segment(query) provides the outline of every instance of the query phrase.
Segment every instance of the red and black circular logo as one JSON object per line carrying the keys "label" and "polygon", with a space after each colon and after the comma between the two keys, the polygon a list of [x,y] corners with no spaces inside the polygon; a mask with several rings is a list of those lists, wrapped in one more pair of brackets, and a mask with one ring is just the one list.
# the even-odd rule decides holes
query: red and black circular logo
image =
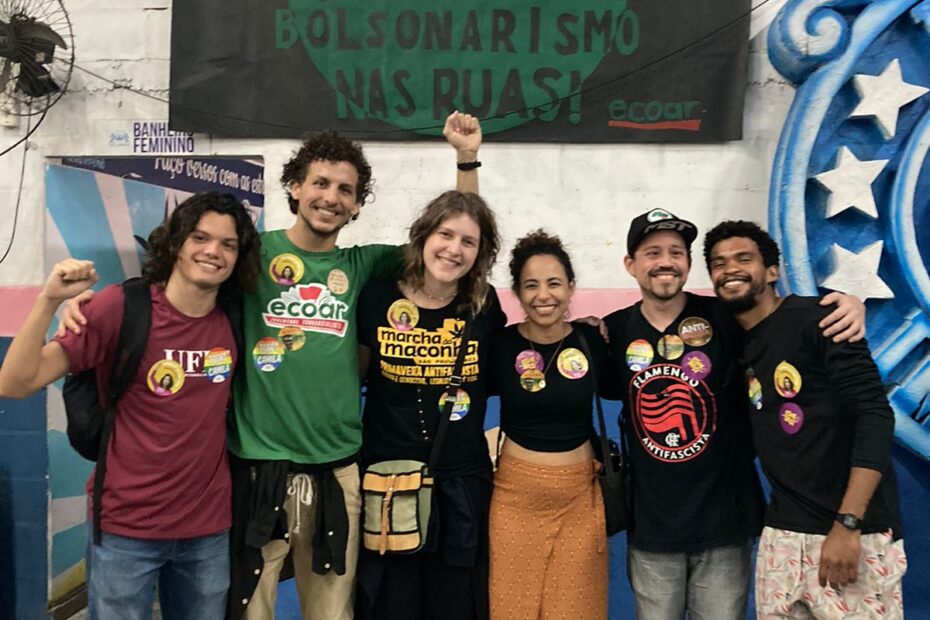
{"label": "red and black circular logo", "polygon": [[693,459],[705,449],[716,427],[717,415],[714,395],[703,381],[690,378],[683,373],[680,366],[669,364],[657,364],[637,373],[630,383],[630,401],[633,411],[632,420],[639,442],[650,456],[663,462],[679,462]]}

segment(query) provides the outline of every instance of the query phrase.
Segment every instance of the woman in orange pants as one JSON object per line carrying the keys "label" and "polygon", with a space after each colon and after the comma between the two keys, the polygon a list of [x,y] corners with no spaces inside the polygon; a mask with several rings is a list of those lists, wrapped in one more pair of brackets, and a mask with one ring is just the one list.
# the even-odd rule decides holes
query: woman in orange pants
{"label": "woman in orange pants", "polygon": [[[607,368],[607,349],[596,329],[566,322],[566,315],[575,285],[572,264],[559,239],[539,230],[519,240],[513,251],[510,266],[514,289],[528,318],[497,333],[490,357],[492,381],[501,397],[501,431],[505,434],[494,482],[490,516],[490,594],[491,620],[524,620],[543,619],[604,620],[607,616],[608,555],[603,505],[591,441],[593,436],[591,403],[595,387],[595,370]],[[586,357],[580,338],[585,340],[594,359]]]}

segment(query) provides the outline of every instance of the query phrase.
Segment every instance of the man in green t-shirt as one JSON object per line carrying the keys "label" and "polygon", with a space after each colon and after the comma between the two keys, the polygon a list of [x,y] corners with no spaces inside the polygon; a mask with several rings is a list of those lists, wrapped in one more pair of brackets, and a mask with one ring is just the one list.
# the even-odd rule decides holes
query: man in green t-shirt
{"label": "man in green t-shirt", "polygon": [[[357,296],[369,278],[389,277],[401,269],[401,252],[396,246],[374,245],[339,248],[336,244],[341,228],[357,217],[371,191],[371,170],[359,145],[329,131],[309,138],[285,166],[281,177],[295,220],[290,228],[262,234],[262,273],[256,291],[243,299],[243,328],[245,349],[234,389],[234,409],[227,441],[233,455],[234,515],[231,535],[233,571],[229,606],[230,618],[273,619],[277,583],[285,558],[291,553],[303,618],[337,620],[352,618],[361,503],[356,458],[361,442],[360,404],[355,315]],[[455,112],[447,119],[443,134],[456,151],[458,167],[457,189],[477,193],[477,151],[482,139],[477,119]]]}

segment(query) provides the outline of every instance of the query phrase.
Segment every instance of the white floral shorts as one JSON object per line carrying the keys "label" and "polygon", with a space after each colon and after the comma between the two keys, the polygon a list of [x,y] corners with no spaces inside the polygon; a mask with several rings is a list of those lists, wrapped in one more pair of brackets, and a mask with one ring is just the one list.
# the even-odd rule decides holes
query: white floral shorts
{"label": "white floral shorts", "polygon": [[902,540],[892,541],[891,532],[861,535],[861,554],[857,581],[839,589],[819,586],[818,576],[821,548],[826,536],[807,534],[765,527],[760,539],[755,572],[755,600],[758,619],[788,618],[809,619],[865,619],[880,618],[895,619],[904,617],[900,581],[908,568]]}

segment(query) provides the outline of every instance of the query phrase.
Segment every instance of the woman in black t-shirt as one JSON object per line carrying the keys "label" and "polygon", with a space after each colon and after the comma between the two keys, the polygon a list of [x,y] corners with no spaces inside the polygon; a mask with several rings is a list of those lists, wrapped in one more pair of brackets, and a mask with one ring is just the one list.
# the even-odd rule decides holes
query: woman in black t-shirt
{"label": "woman in black t-shirt", "polygon": [[[491,333],[503,326],[505,320],[496,295],[487,278],[500,244],[493,213],[479,196],[450,190],[431,202],[412,225],[401,281],[373,281],[364,288],[358,302],[358,328],[361,364],[368,388],[363,418],[362,467],[385,460],[406,459],[428,462],[445,399],[456,399],[433,476],[436,500],[425,547],[410,555],[383,555],[362,548],[359,558],[356,615],[360,619],[449,620],[485,620],[488,615],[488,563],[487,522],[491,491],[491,465],[483,429],[486,401],[485,366]],[[460,387],[449,389],[449,380],[459,346],[467,346]],[[471,321],[467,342],[461,342],[466,321]]]}
{"label": "woman in black t-shirt", "polygon": [[[501,431],[505,434],[495,478],[490,518],[490,595],[492,620],[538,618],[543,616],[576,620],[604,620],[607,616],[608,555],[603,503],[596,478],[598,467],[592,448],[592,405],[597,371],[606,368],[607,347],[595,329],[566,322],[566,315],[576,283],[571,262],[559,239],[540,230],[521,238],[514,248],[510,265],[512,285],[526,315],[526,321],[509,327],[495,336],[490,365],[492,382],[501,399]],[[594,360],[584,354],[583,338]]]}

